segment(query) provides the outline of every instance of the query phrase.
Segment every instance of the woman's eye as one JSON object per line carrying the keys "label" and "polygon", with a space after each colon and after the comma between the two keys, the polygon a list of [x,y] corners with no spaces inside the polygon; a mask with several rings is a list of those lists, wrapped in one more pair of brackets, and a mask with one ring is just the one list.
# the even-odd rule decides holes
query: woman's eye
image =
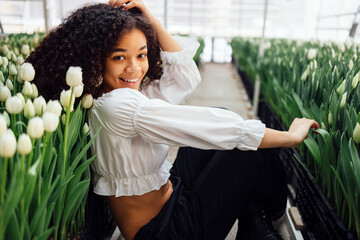
{"label": "woman's eye", "polygon": [[144,58],[148,55],[146,54],[141,54],[140,53],[139,58]]}
{"label": "woman's eye", "polygon": [[112,60],[118,61],[124,59],[124,57],[122,56],[116,56],[112,58],[114,59]]}

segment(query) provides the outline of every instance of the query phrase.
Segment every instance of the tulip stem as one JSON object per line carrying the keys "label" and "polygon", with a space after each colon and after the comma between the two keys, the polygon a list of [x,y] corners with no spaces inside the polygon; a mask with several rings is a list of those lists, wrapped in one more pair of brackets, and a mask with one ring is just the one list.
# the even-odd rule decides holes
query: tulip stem
{"label": "tulip stem", "polygon": [[41,203],[40,198],[41,200],[42,185],[42,181],[43,177],[42,176],[42,172],[44,157],[47,145],[49,138],[51,135],[51,133],[47,132],[46,133],[45,140],[43,144],[43,147],[40,160],[39,173],[38,191],[38,205],[42,204]]}
{"label": "tulip stem", "polygon": [[[32,148],[32,152],[31,150],[28,160],[26,171],[31,167],[32,159],[33,155],[33,151],[34,151]],[[31,138],[32,147],[33,149],[34,148],[35,140],[36,139]]]}
{"label": "tulip stem", "polygon": [[63,158],[64,156],[63,165],[62,178],[64,177],[65,173],[66,164],[68,152],[67,149],[68,129],[70,114],[70,109],[71,109],[74,87],[71,87],[71,93],[69,102],[69,106],[66,107],[66,116],[65,125],[64,142],[64,147]]}
{"label": "tulip stem", "polygon": [[0,199],[0,203],[2,204],[4,203],[4,199],[6,184],[7,172],[8,158],[5,158],[4,161],[3,171],[2,180],[1,190],[0,194],[1,198]]}

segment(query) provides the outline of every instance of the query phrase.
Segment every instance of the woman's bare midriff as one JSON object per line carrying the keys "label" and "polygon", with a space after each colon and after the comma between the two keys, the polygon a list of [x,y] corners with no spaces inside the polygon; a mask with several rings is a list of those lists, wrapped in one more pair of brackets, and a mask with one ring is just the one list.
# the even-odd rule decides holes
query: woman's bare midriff
{"label": "woman's bare midriff", "polygon": [[155,190],[150,192],[143,195],[123,196],[119,197],[111,196],[106,197],[108,203],[112,214],[120,230],[123,237],[127,240],[132,240],[140,229],[140,228],[149,223],[151,219],[157,216],[168,200],[173,190],[170,180],[168,180],[166,184],[162,186],[159,190]]}

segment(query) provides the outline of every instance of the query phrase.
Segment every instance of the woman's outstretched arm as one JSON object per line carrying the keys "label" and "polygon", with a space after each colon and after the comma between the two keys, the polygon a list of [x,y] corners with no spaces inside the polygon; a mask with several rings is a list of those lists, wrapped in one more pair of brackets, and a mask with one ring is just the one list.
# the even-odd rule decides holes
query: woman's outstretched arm
{"label": "woman's outstretched arm", "polygon": [[260,144],[259,148],[264,148],[287,147],[295,147],[299,145],[303,140],[305,140],[310,129],[310,128],[319,129],[319,124],[315,121],[310,119],[302,118],[303,119],[296,118],[292,123],[288,131],[280,131],[268,128],[266,128],[264,136]]}
{"label": "woman's outstretched arm", "polygon": [[[134,7],[140,9],[147,20],[151,23],[155,30],[157,34],[158,40],[163,51],[170,52],[175,52],[180,51],[183,49],[182,48],[176,41],[166,30],[159,20],[156,19],[141,0],[110,0],[109,3],[112,6],[120,8],[122,5],[124,10],[128,10]],[[123,7],[123,4],[127,4],[125,5]]]}

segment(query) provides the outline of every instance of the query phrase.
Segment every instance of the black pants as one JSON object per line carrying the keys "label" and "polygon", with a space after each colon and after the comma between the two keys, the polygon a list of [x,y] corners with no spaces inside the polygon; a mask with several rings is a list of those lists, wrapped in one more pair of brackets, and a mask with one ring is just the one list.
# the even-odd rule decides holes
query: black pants
{"label": "black pants", "polygon": [[220,240],[225,238],[236,220],[263,209],[271,216],[278,217],[278,213],[285,211],[286,201],[286,179],[282,164],[275,154],[274,150],[242,151],[236,149],[227,151],[211,150],[203,150],[186,147],[188,148],[180,148],[172,169],[170,180],[172,181],[174,190],[169,200],[160,213],[138,232],[134,239],[211,239]]}

